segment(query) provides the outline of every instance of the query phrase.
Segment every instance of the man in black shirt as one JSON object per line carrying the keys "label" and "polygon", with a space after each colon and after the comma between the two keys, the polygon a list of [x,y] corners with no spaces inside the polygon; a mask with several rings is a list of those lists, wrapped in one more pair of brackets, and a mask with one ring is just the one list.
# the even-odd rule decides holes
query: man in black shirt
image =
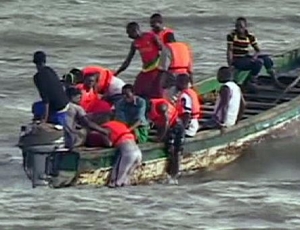
{"label": "man in black shirt", "polygon": [[48,122],[50,117],[55,117],[57,121],[52,121],[64,126],[65,122],[65,114],[68,108],[69,102],[62,85],[55,71],[51,68],[46,65],[46,55],[43,51],[38,51],[34,53],[33,59],[33,63],[35,63],[38,72],[34,76],[34,82],[38,90],[43,103],[45,105],[44,110],[45,108],[44,116],[41,122]]}

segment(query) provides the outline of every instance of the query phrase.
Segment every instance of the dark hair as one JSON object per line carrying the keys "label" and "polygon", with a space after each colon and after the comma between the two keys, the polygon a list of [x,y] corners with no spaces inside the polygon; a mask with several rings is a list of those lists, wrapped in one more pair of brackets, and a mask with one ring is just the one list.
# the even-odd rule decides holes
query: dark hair
{"label": "dark hair", "polygon": [[129,91],[134,92],[134,88],[132,84],[126,84],[122,87],[122,91],[127,90],[131,90]]}
{"label": "dark hair", "polygon": [[130,28],[135,29],[139,29],[140,28],[138,23],[136,22],[131,22],[127,24],[126,28],[129,29]]}
{"label": "dark hair", "polygon": [[70,74],[71,73],[74,75],[77,82],[82,82],[83,80],[83,74],[81,70],[76,68],[74,68],[70,70]]}
{"label": "dark hair", "polygon": [[245,17],[239,17],[236,19],[236,23],[238,21],[243,21],[247,26],[247,21]]}
{"label": "dark hair", "polygon": [[33,63],[38,64],[46,63],[46,54],[42,51],[38,51],[34,53],[33,58]]}
{"label": "dark hair", "polygon": [[71,99],[71,98],[80,94],[81,94],[81,90],[75,87],[68,87],[66,90],[66,94],[69,99]]}
{"label": "dark hair", "polygon": [[187,74],[179,74],[177,77],[178,80],[182,83],[186,85],[187,84],[190,82],[190,76]]}
{"label": "dark hair", "polygon": [[161,22],[163,19],[162,15],[158,13],[155,13],[151,15],[150,19],[154,19],[155,18],[160,20]]}
{"label": "dark hair", "polygon": [[225,66],[220,67],[218,70],[218,74],[219,72],[222,76],[222,82],[225,81],[225,82],[231,80],[232,76],[232,74],[229,67]]}

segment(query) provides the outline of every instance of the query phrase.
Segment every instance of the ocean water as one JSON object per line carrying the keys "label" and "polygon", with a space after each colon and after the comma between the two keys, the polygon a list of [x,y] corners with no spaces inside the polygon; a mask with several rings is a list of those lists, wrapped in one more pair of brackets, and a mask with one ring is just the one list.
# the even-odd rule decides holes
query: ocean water
{"label": "ocean water", "polygon": [[[3,0],[0,4],[0,70],[0,128],[0,229],[55,229],[59,230],[68,229],[300,229],[300,223],[300,173],[299,134],[294,132],[298,126],[290,130],[285,130],[285,135],[269,139],[250,147],[242,158],[222,170],[181,178],[179,186],[153,185],[116,189],[71,188],[56,190],[42,188],[32,189],[21,168],[21,158],[20,151],[14,147],[17,141],[19,126],[29,120],[31,102],[39,98],[32,80],[35,68],[32,62],[32,53],[42,48],[48,55],[48,63],[61,75],[74,67],[81,67],[91,64],[100,64],[112,69],[117,69],[126,56],[130,46],[130,41],[125,34],[125,26],[130,21],[140,22],[143,30],[149,30],[148,19],[153,12],[161,12],[165,17],[165,24],[175,30],[177,39],[188,43],[192,46],[195,60],[195,76],[198,81],[214,74],[219,66],[226,64],[226,34],[233,28],[235,17],[246,16],[249,22],[249,29],[255,33],[263,52],[272,54],[296,47],[300,40],[298,1],[255,0],[251,1],[234,0],[158,1],[135,0],[128,2],[118,0],[112,1],[73,0],[39,1]],[[128,70],[120,76],[130,83],[138,72],[140,64],[138,55]]]}

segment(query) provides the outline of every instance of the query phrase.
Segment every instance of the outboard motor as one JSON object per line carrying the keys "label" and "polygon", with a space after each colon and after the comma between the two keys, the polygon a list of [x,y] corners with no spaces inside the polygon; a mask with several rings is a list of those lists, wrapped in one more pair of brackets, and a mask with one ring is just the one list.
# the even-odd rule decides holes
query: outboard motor
{"label": "outboard motor", "polygon": [[[23,167],[27,177],[31,180],[33,189],[37,186],[49,185],[55,187],[60,187],[60,185],[53,183],[58,177],[60,168],[63,161],[64,156],[72,157],[75,153],[70,153],[70,150],[64,148],[64,142],[63,131],[62,126],[45,123],[33,123],[26,126],[22,126],[21,129],[18,146],[22,150],[23,158]],[[76,164],[76,171],[78,162],[79,154],[75,154],[75,156],[74,160]]]}

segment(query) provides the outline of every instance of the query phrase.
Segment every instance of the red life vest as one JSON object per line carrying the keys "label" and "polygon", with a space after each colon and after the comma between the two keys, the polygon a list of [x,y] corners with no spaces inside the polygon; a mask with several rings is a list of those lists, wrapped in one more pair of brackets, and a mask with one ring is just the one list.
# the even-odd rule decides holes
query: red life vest
{"label": "red life vest", "polygon": [[175,107],[167,100],[163,98],[158,98],[160,99],[151,99],[151,109],[149,114],[149,118],[153,121],[155,125],[160,126],[164,125],[165,119],[164,121],[163,115],[162,115],[158,112],[161,105],[166,104],[168,107],[167,115],[169,119],[169,122],[170,126],[174,125],[178,116],[178,113]]}
{"label": "red life vest", "polygon": [[84,77],[91,74],[99,74],[98,83],[98,93],[103,94],[107,91],[111,83],[113,75],[113,73],[111,70],[98,66],[86,66],[82,71]]}
{"label": "red life vest", "polygon": [[201,108],[198,96],[196,92],[193,89],[189,88],[184,90],[183,90],[181,94],[179,95],[178,100],[176,106],[176,108],[178,112],[179,116],[183,115],[185,110],[182,104],[181,100],[182,94],[186,93],[186,94],[190,96],[192,100],[192,109],[191,113],[192,119],[199,119],[200,117]]}
{"label": "red life vest", "polygon": [[109,121],[100,126],[108,129],[111,131],[110,135],[110,139],[115,147],[116,147],[128,140],[135,140],[135,137],[133,133],[131,133],[130,129],[124,123],[117,121]]}
{"label": "red life vest", "polygon": [[165,35],[172,33],[170,34],[174,34],[174,31],[172,29],[165,27],[163,30],[157,33],[154,32],[159,38],[163,44],[167,44],[168,43],[167,36]]}
{"label": "red life vest", "polygon": [[188,45],[182,42],[174,42],[172,43],[168,43],[167,42],[166,47],[170,50],[172,57],[171,63],[169,67],[169,71],[176,74],[190,74],[192,71],[192,60],[190,48],[189,49]]}
{"label": "red life vest", "polygon": [[87,112],[87,110],[91,103],[92,103],[97,100],[99,100],[99,95],[93,90],[95,89],[89,89],[85,88],[84,84],[78,84],[77,83],[76,88],[80,89],[82,94],[80,104],[83,109]]}

